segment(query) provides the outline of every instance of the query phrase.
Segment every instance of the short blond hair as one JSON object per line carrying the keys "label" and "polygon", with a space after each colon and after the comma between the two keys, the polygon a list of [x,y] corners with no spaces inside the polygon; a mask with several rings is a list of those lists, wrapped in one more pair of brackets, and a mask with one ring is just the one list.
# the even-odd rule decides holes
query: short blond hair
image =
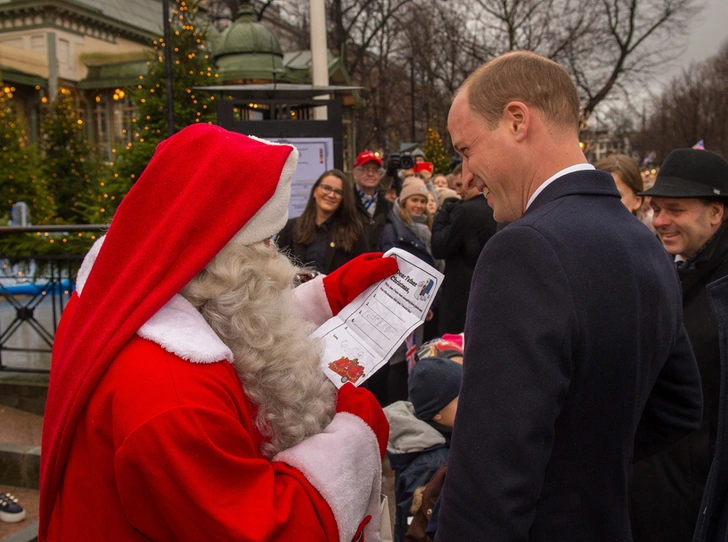
{"label": "short blond hair", "polygon": [[580,104],[576,87],[566,70],[558,64],[538,54],[527,51],[517,51],[504,54],[487,62],[473,72],[461,86],[460,91],[466,90],[468,94],[468,102],[471,109],[485,120],[490,129],[496,128],[508,103],[512,101],[520,101],[539,110],[543,114],[544,120],[549,127],[559,130],[575,130],[578,134],[580,115]]}

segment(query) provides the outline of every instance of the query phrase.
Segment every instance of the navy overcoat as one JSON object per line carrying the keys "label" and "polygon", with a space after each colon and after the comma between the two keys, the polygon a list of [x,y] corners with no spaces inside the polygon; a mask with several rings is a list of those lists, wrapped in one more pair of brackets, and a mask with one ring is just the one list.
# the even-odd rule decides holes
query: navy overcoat
{"label": "navy overcoat", "polygon": [[650,455],[699,427],[702,413],[702,394],[698,369],[682,320],[682,301],[677,276],[669,256],[654,236],[621,203],[611,175],[593,170],[568,173],[545,188],[520,219],[496,234],[484,248],[475,270],[466,317],[464,372],[436,541],[445,542],[482,541],[631,541],[627,499],[628,467],[634,459]]}

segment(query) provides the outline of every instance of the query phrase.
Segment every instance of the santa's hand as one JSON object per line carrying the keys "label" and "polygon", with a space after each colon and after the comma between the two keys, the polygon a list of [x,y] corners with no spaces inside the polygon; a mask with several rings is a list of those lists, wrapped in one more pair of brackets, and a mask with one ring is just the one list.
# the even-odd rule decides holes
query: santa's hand
{"label": "santa's hand", "polygon": [[347,382],[339,389],[337,397],[336,412],[339,413],[344,412],[352,414],[363,420],[372,430],[376,436],[380,451],[380,457],[383,458],[385,454],[389,435],[389,424],[385,415],[380,405],[372,393],[365,389],[356,387],[352,384]]}
{"label": "santa's hand", "polygon": [[394,274],[398,269],[398,265],[394,257],[382,257],[382,253],[365,253],[351,260],[324,278],[323,283],[326,296],[333,314],[338,314],[342,308],[351,302],[369,286]]}

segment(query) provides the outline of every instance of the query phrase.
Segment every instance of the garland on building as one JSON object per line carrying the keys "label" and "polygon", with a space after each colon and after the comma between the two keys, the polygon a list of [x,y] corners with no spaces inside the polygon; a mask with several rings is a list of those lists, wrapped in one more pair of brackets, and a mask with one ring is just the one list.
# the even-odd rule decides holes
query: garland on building
{"label": "garland on building", "polygon": [[439,134],[434,128],[430,127],[428,130],[423,149],[428,161],[433,162],[433,173],[438,173],[447,174],[450,170],[450,158],[447,156],[442,139]]}
{"label": "garland on building", "polygon": [[37,148],[31,144],[24,124],[18,115],[12,100],[16,88],[0,83],[0,148],[2,155],[0,162],[0,224],[7,225],[11,219],[13,206],[19,202],[24,202],[28,207],[31,221],[37,224],[45,224],[51,222],[55,215],[54,203],[44,178],[38,175],[39,154]]}
{"label": "garland on building", "polygon": [[[173,49],[173,95],[175,132],[197,122],[215,122],[214,100],[207,93],[195,90],[195,86],[212,85],[218,76],[213,70],[210,62],[208,49],[205,44],[207,37],[206,29],[196,26],[197,16],[197,3],[183,0],[176,0],[170,17],[171,31],[170,45]],[[119,203],[149,162],[158,143],[168,136],[166,100],[165,43],[162,37],[153,42],[154,50],[147,62],[149,67],[147,76],[140,76],[139,85],[130,91],[130,97],[136,108],[136,114],[132,121],[132,141],[125,148],[118,151],[114,165],[113,177],[110,181],[109,192],[115,196],[114,207]]]}

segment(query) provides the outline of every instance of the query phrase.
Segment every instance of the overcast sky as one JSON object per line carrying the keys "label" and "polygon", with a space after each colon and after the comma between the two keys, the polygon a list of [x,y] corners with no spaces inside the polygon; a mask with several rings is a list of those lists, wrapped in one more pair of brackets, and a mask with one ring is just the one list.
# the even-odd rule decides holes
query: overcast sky
{"label": "overcast sky", "polygon": [[673,70],[668,70],[667,80],[679,73],[692,62],[702,61],[716,54],[721,46],[728,38],[728,0],[706,0],[704,10],[694,19],[688,39],[687,49]]}

